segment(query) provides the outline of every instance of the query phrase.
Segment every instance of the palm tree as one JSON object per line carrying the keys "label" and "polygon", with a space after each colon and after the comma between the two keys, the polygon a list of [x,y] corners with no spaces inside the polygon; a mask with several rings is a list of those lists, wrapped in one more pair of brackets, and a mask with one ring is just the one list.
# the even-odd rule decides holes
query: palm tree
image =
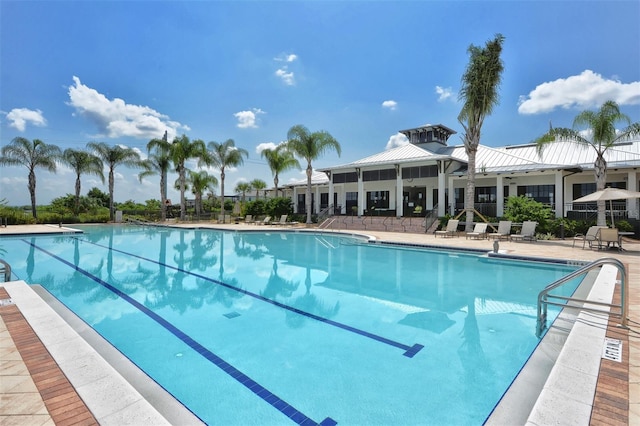
{"label": "palm tree", "polygon": [[311,195],[312,187],[311,183],[312,179],[312,161],[318,159],[323,153],[329,149],[335,150],[340,157],[341,151],[341,147],[337,140],[326,131],[319,131],[311,133],[304,125],[295,125],[289,129],[287,137],[288,137],[287,145],[289,150],[298,156],[305,159],[307,163],[306,173],[307,177],[307,184],[305,201],[305,205],[307,216],[306,223],[311,224]]}
{"label": "palm tree", "polygon": [[475,190],[476,154],[480,140],[481,130],[485,117],[491,114],[494,108],[499,102],[498,90],[504,65],[500,57],[504,38],[501,34],[497,34],[493,40],[487,41],[484,48],[472,45],[468,49],[470,59],[462,78],[462,85],[459,95],[459,100],[463,101],[463,106],[458,118],[465,131],[463,140],[468,158],[468,176],[465,195],[466,231],[470,231],[473,225]]}
{"label": "palm tree", "polygon": [[141,182],[144,177],[160,174],[161,215],[161,220],[165,222],[167,214],[167,176],[171,163],[171,145],[167,139],[167,134],[166,130],[162,139],[153,139],[148,142],[147,147],[149,157],[141,163],[145,170],[138,175]]}
{"label": "palm tree", "polygon": [[1,149],[0,165],[16,166],[23,165],[29,170],[28,179],[28,188],[30,193],[33,218],[37,218],[36,205],[36,181],[35,168],[42,167],[51,172],[56,172],[56,162],[61,154],[59,147],[45,143],[37,138],[32,141],[22,137],[16,137],[7,145]]}
{"label": "palm tree", "polygon": [[[572,129],[551,127],[547,133],[536,140],[536,146],[540,156],[548,144],[555,142],[571,141],[586,147],[592,147],[596,152],[596,159],[594,165],[594,171],[597,191],[605,188],[606,182],[607,165],[604,154],[617,143],[636,136],[640,134],[640,121],[632,124],[629,117],[621,112],[617,103],[610,100],[604,103],[598,111],[583,111],[574,118]],[[597,206],[597,226],[606,226],[606,214],[604,201],[598,201]],[[624,122],[629,126],[621,132],[617,131],[615,126],[616,122]]]}
{"label": "palm tree", "polygon": [[266,182],[260,179],[254,179],[249,183],[252,189],[256,190],[256,199],[260,198],[259,197],[259,192],[260,190],[264,190],[267,186]]}
{"label": "palm tree", "polygon": [[118,165],[122,165],[130,167],[140,167],[140,157],[137,152],[130,148],[119,145],[110,146],[103,142],[91,142],[86,145],[109,169],[108,179],[109,193],[110,198],[109,202],[110,220],[114,221],[114,173],[115,169]]}
{"label": "palm tree", "polygon": [[176,137],[171,145],[171,158],[177,171],[179,176],[178,178],[180,194],[180,220],[185,220],[186,216],[186,206],[185,195],[184,195],[186,187],[186,172],[185,163],[187,160],[196,158],[201,159],[206,156],[206,148],[204,142],[201,140],[190,141],[186,135],[182,135],[181,137]]}
{"label": "palm tree", "polygon": [[235,190],[236,193],[241,193],[242,198],[241,199],[242,204],[244,204],[245,200],[245,196],[247,192],[251,191],[252,188],[250,184],[246,182],[240,182],[236,185]]}
{"label": "palm tree", "polygon": [[75,202],[74,213],[78,215],[79,211],[81,186],[81,174],[95,175],[99,177],[104,184],[103,164],[100,158],[86,151],[69,148],[64,151],[61,158],[62,162],[69,166],[76,173],[75,192]]}
{"label": "palm tree", "polygon": [[295,168],[300,169],[300,163],[294,156],[292,152],[288,149],[286,144],[280,144],[274,149],[266,149],[261,152],[261,156],[266,159],[274,177],[275,195],[277,198],[278,194],[279,174]]}
{"label": "palm tree", "polygon": [[206,157],[202,159],[202,163],[216,168],[220,170],[221,211],[224,219],[224,192],[225,170],[226,166],[236,167],[242,165],[244,161],[243,156],[248,158],[248,152],[244,149],[236,147],[233,139],[229,139],[223,143],[218,143],[213,141],[208,143],[208,149]]}
{"label": "palm tree", "polygon": [[205,171],[196,172],[192,171],[189,171],[185,184],[185,188],[191,190],[195,197],[195,206],[196,214],[199,218],[202,208],[202,195],[205,190],[210,189],[218,184],[218,179],[214,176],[209,174]]}

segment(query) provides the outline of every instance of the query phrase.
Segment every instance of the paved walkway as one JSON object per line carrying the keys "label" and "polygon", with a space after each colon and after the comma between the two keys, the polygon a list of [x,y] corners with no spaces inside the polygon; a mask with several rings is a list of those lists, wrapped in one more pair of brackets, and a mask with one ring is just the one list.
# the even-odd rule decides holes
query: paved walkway
{"label": "paved walkway", "polygon": [[[576,243],[576,247],[572,247],[573,240],[539,241],[535,243],[501,241],[499,249],[504,253],[531,257],[589,261],[605,257],[614,257],[626,264],[629,281],[629,348],[625,352],[628,364],[628,393],[624,392],[618,394],[628,394],[628,424],[640,424],[640,242],[626,238],[623,245],[625,252],[607,251],[583,250],[581,243]],[[20,366],[16,349],[11,336],[3,322],[0,320],[0,388],[0,424],[52,424],[51,420],[35,386],[26,378],[18,384],[14,376],[26,376],[24,366]],[[454,238],[436,238],[432,235],[368,231],[359,233],[365,233],[384,241],[483,249],[489,251],[493,250],[493,242],[485,240],[473,240],[462,237]],[[12,234],[57,233],[62,230],[57,226],[35,225],[0,227],[0,236]],[[15,393],[20,393],[20,398],[30,402],[21,406],[21,415],[28,416],[29,422],[19,422],[17,417],[11,418],[13,405],[9,402],[15,399]],[[186,227],[208,227],[224,229],[262,229],[254,225],[207,225],[203,223],[178,225]],[[615,413],[604,410],[604,416],[592,416],[591,424],[610,423],[599,419],[614,419]],[[265,229],[279,229],[272,225]],[[615,393],[616,389],[610,390]]]}

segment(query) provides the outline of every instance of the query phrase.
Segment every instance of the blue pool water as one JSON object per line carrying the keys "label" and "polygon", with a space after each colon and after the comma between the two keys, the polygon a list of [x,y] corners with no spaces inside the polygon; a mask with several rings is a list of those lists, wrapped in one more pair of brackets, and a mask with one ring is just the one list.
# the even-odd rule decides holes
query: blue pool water
{"label": "blue pool water", "polygon": [[[123,226],[119,227],[86,227],[83,235],[0,238],[0,251],[19,279],[43,286],[208,424],[264,424],[481,424],[487,418],[539,342],[535,335],[536,294],[546,285],[576,269],[565,265],[501,260],[470,253],[369,244],[353,237],[299,232],[230,232]],[[563,291],[571,292],[579,284],[577,280]]]}

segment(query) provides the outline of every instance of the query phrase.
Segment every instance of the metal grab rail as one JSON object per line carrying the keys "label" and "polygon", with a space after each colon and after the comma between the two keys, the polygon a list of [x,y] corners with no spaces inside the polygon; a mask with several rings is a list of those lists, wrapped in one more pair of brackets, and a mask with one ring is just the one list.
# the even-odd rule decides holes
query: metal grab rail
{"label": "metal grab rail", "polygon": [[[588,264],[566,276],[561,278],[544,288],[538,295],[537,308],[537,314],[536,335],[539,339],[543,331],[546,327],[547,319],[547,309],[548,305],[577,309],[594,312],[605,313],[610,314],[610,312],[599,309],[591,308],[569,304],[569,302],[577,302],[613,308],[620,308],[620,314],[622,321],[621,327],[627,328],[627,319],[628,303],[627,298],[628,286],[626,270],[624,265],[620,260],[613,258],[602,258]],[[583,299],[547,294],[552,290],[562,285],[568,281],[576,277],[584,274],[595,268],[607,264],[611,264],[617,267],[621,276],[621,301],[620,305],[587,300]],[[553,298],[566,301],[568,303],[561,303],[549,301],[548,298]]]}
{"label": "metal grab rail", "polygon": [[0,260],[0,273],[4,273],[4,277],[3,282],[7,282],[11,281],[11,277],[12,273],[11,270],[11,266],[5,261],[1,259]]}

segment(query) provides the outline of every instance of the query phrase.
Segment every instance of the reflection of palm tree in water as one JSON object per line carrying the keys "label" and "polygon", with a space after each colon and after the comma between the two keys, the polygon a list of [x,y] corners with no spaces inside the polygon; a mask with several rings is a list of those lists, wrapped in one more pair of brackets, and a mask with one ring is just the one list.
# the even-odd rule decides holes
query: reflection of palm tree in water
{"label": "reflection of palm tree in water", "polygon": [[203,271],[216,264],[217,260],[215,255],[206,256],[214,246],[219,237],[219,234],[207,233],[203,240],[203,232],[195,230],[194,238],[191,241],[191,248],[192,256],[185,260],[188,266],[188,270],[198,270]]}
{"label": "reflection of palm tree in water", "polygon": [[234,251],[238,257],[249,257],[254,260],[259,260],[267,254],[267,250],[258,245],[247,243],[247,235],[240,233],[236,233],[233,235],[234,247]]}
{"label": "reflection of palm tree in water", "polygon": [[[211,288],[210,292],[206,294],[206,301],[212,303],[219,303],[226,307],[231,307],[237,299],[243,297],[242,293],[218,284],[211,284],[213,283],[203,280],[198,280],[198,285]],[[238,283],[237,279],[233,277],[225,276],[224,265],[224,236],[223,234],[219,240],[219,254],[218,258],[219,262],[218,276],[218,280],[230,286],[238,287]]]}
{"label": "reflection of palm tree in water", "polygon": [[274,255],[273,260],[272,270],[271,272],[265,288],[260,294],[262,296],[271,300],[276,300],[278,296],[289,297],[296,291],[299,286],[299,283],[292,280],[288,280],[283,278],[278,275],[278,260]]}
{"label": "reflection of palm tree in water", "polygon": [[463,341],[458,351],[459,356],[466,375],[468,386],[463,390],[475,393],[477,390],[476,385],[486,389],[488,384],[494,382],[491,380],[484,380],[493,376],[492,368],[486,357],[481,344],[479,328],[476,315],[475,305],[476,299],[474,296],[470,296],[467,304],[468,310],[461,333]]}
{"label": "reflection of palm tree in water", "polygon": [[27,279],[29,283],[33,283],[33,274],[35,266],[35,238],[31,238],[30,243],[29,252],[27,258],[27,266],[26,270],[27,274]]}
{"label": "reflection of palm tree in water", "polygon": [[[339,302],[335,302],[335,306],[331,307],[319,300],[318,297],[310,292],[312,286],[311,277],[311,268],[306,266],[306,271],[305,286],[306,290],[304,295],[298,297],[292,302],[292,306],[301,311],[306,312],[325,318],[330,318],[336,316],[340,308]],[[292,328],[299,328],[303,326],[307,317],[298,313],[287,310],[286,313],[286,324]]]}

